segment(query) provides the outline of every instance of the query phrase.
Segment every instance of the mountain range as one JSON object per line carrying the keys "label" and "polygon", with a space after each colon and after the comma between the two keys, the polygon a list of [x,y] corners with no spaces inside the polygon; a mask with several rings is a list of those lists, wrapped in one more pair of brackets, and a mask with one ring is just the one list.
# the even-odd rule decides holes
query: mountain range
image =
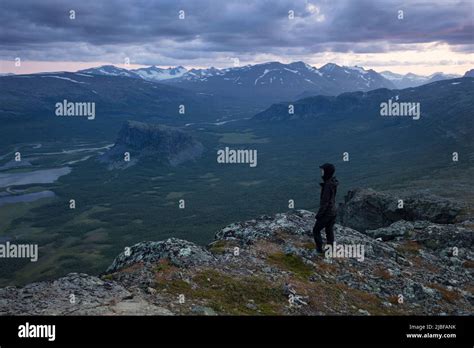
{"label": "mountain range", "polygon": [[[169,125],[180,125],[203,122],[226,122],[230,120],[249,118],[257,114],[254,119],[268,118],[272,120],[305,118],[324,113],[330,113],[334,119],[352,114],[366,115],[370,106],[366,103],[374,99],[372,114],[377,111],[381,101],[391,99],[398,95],[408,100],[422,101],[422,113],[435,104],[434,110],[445,110],[448,115],[452,109],[446,110],[441,100],[451,91],[463,92],[471,88],[469,77],[440,81],[446,84],[424,84],[422,89],[408,89],[397,90],[392,82],[377,72],[359,67],[343,67],[329,63],[318,69],[301,62],[286,64],[272,62],[268,63],[223,69],[212,68],[187,70],[182,67],[163,69],[155,67],[131,70],[110,66],[82,70],[76,73],[62,72],[4,76],[0,77],[4,92],[0,95],[1,113],[5,128],[9,122],[21,122],[26,118],[51,125],[46,128],[51,130],[61,124],[63,134],[67,128],[77,133],[76,122],[67,122],[54,116],[54,105],[64,100],[93,102],[97,103],[98,123],[110,126],[101,128],[89,123],[80,123],[85,135],[106,130],[115,135],[120,123],[129,120],[158,122]],[[288,104],[291,100],[295,107],[295,115],[288,115]],[[429,80],[442,79],[449,75],[435,74]],[[418,95],[418,91],[428,91],[433,95]],[[2,142],[11,142],[8,131]],[[407,74],[404,78],[415,80],[416,75]],[[180,105],[185,105],[185,115],[179,112]],[[41,137],[47,134],[43,132],[35,135]],[[25,137],[32,137],[24,129]],[[464,116],[465,110],[456,109]],[[425,104],[424,100],[430,100],[430,104]],[[439,122],[446,122],[445,116]],[[386,122],[399,122],[393,119]],[[151,79],[160,79],[157,83]],[[472,69],[466,75],[472,74]]]}
{"label": "mountain range", "polygon": [[153,65],[147,68],[142,68],[131,70],[129,70],[111,65],[105,65],[95,68],[91,68],[77,71],[77,73],[90,74],[95,75],[118,76],[122,76],[134,78],[141,78],[148,81],[159,81],[182,76],[188,70],[181,66],[170,68],[160,68]]}
{"label": "mountain range", "polygon": [[[357,66],[351,67],[328,63],[318,69],[300,61],[287,64],[273,62],[220,69],[212,67],[205,69],[187,69],[181,66],[176,67],[162,68],[154,66],[131,70],[109,66],[87,69],[78,72],[87,74],[124,76],[144,79],[148,81],[156,81],[192,90],[196,92],[236,98],[257,99],[268,102],[296,99],[318,95],[337,95],[345,92],[358,91],[367,91],[379,88],[398,89],[413,87],[442,80],[456,78],[461,76],[439,72],[426,76],[409,73],[404,75],[386,71],[379,73],[373,70]],[[467,71],[465,76],[469,76]]]}
{"label": "mountain range", "polygon": [[253,99],[269,102],[293,99],[306,95],[335,95],[345,92],[359,90],[365,91],[380,88],[396,88],[393,83],[373,70],[366,70],[360,67],[342,67],[335,64],[327,64],[318,69],[302,62],[295,62],[288,64],[276,62],[267,63],[222,69],[215,68],[186,70],[182,67],[164,69],[153,66],[134,70],[128,70],[111,66],[105,66],[83,70],[77,72],[87,74],[124,76],[136,78],[142,78],[149,81],[157,81],[174,86],[191,90],[199,93],[230,97],[234,98]]}
{"label": "mountain range", "polygon": [[[438,142],[456,141],[465,145],[472,144],[472,137],[470,133],[474,126],[470,111],[474,97],[474,78],[467,77],[436,82],[422,86],[398,90],[381,89],[365,92],[358,91],[334,96],[318,96],[301,99],[291,103],[285,102],[276,103],[254,116],[252,120],[265,123],[286,123],[300,121],[314,121],[318,123],[320,128],[328,124],[332,128],[350,130],[346,136],[360,136],[360,129],[369,136],[382,131],[386,137],[391,126],[400,129],[395,133],[400,138],[414,131],[412,139],[420,140],[426,137],[429,144],[434,138]],[[417,101],[420,105],[420,120],[415,120],[410,117],[381,117],[381,103],[403,103]],[[288,112],[290,103],[293,107],[293,113]],[[448,99],[456,104],[446,103]],[[331,134],[336,132],[332,129]]]}
{"label": "mountain range", "polygon": [[411,73],[408,73],[404,75],[395,73],[388,71],[384,71],[379,73],[385,78],[391,81],[395,85],[397,89],[401,89],[405,88],[416,87],[421,85],[443,80],[456,78],[462,76],[454,74],[445,74],[441,72],[437,72],[428,76],[424,76]]}
{"label": "mountain range", "polygon": [[[399,90],[379,89],[366,92],[357,91],[334,96],[315,96],[291,102],[280,102],[255,115],[250,121],[257,124],[270,134],[278,133],[281,141],[287,136],[291,136],[303,144],[305,137],[312,139],[299,149],[300,154],[306,148],[316,152],[324,153],[326,157],[335,162],[340,160],[340,154],[346,152],[358,152],[358,158],[350,164],[366,162],[360,170],[366,173],[371,165],[377,166],[376,176],[383,177],[382,168],[405,167],[406,171],[421,168],[421,163],[446,164],[454,152],[463,153],[463,164],[471,158],[473,149],[472,130],[474,126],[472,115],[474,96],[474,78],[467,77],[440,81],[416,87]],[[382,116],[382,107],[383,103],[394,105],[405,103],[417,103],[419,107],[419,118],[412,116]]]}

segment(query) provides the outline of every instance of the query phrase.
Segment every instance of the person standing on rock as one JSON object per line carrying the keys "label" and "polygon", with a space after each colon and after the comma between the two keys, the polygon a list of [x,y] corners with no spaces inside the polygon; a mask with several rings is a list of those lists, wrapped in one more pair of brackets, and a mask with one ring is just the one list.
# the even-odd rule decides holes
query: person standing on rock
{"label": "person standing on rock", "polygon": [[335,200],[338,184],[338,180],[334,177],[335,169],[335,165],[328,163],[326,163],[320,166],[322,175],[323,183],[321,183],[320,206],[316,216],[316,221],[313,229],[313,233],[316,246],[316,251],[321,254],[323,254],[323,244],[321,235],[321,231],[324,227],[326,235],[327,244],[334,244],[334,234],[333,229],[336,219],[337,212]]}

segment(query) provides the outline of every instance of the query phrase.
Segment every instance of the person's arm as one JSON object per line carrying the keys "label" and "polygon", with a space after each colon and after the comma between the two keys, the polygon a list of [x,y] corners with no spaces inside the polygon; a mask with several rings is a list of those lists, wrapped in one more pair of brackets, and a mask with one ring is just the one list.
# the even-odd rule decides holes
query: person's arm
{"label": "person's arm", "polygon": [[316,216],[316,220],[322,217],[326,212],[330,204],[331,200],[331,189],[329,185],[324,185],[320,204],[320,207]]}

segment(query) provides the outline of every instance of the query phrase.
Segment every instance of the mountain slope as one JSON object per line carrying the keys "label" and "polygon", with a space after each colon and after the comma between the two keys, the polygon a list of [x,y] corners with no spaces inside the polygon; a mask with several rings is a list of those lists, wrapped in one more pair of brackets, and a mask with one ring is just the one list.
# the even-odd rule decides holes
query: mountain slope
{"label": "mountain slope", "polygon": [[464,74],[464,77],[474,77],[474,69],[472,69],[468,71]]}
{"label": "mountain slope", "polygon": [[[72,137],[83,137],[95,141],[106,138],[112,142],[124,120],[150,121],[171,125],[183,125],[190,122],[215,122],[221,106],[222,101],[207,95],[200,95],[194,92],[175,87],[147,81],[140,78],[132,78],[123,76],[97,75],[78,73],[50,73],[42,74],[6,76],[0,77],[1,92],[0,97],[0,118],[2,125],[0,132],[0,146],[7,146],[18,142],[37,141],[53,139],[66,141]],[[95,113],[94,119],[90,120],[85,117],[56,117],[56,103],[72,103],[94,103]]]}
{"label": "mountain slope", "polygon": [[[281,142],[289,142],[293,139],[299,139],[292,142],[291,149],[279,149],[278,157],[293,150],[293,156],[299,160],[322,157],[327,161],[343,167],[343,174],[351,173],[358,180],[376,180],[402,183],[405,177],[423,177],[440,168],[449,168],[454,171],[472,167],[474,163],[474,141],[472,134],[474,123],[472,112],[474,105],[474,78],[462,78],[440,81],[414,88],[399,90],[378,89],[373,91],[345,93],[338,96],[320,96],[298,100],[291,103],[279,103],[256,115],[249,122],[253,128],[264,134],[278,135]],[[381,116],[381,105],[401,103],[419,103],[420,118],[414,120],[414,116]],[[289,113],[291,104],[294,109],[294,114]],[[342,157],[347,155],[347,161]],[[454,157],[456,152],[458,161]]]}
{"label": "mountain slope", "polygon": [[[389,226],[373,230],[359,231],[340,225],[335,225],[336,245],[352,248],[355,252],[329,255],[324,258],[316,255],[311,232],[315,214],[303,209],[231,224],[216,233],[214,242],[205,247],[183,240],[172,238],[163,241],[138,243],[130,247],[129,253],[121,252],[101,277],[75,273],[56,280],[29,284],[22,288],[0,288],[0,315],[146,315],[388,315],[392,314],[417,315],[467,315],[472,313],[472,296],[469,289],[472,282],[473,243],[472,220],[451,224],[439,224],[428,221],[398,221]],[[75,303],[68,301],[72,292],[81,300]],[[452,251],[455,245],[458,252],[455,256]],[[382,239],[379,235],[391,237]]]}
{"label": "mountain slope", "polygon": [[388,81],[385,77],[371,69],[367,70],[357,66],[353,67],[342,67],[335,64],[327,64],[322,67],[319,70],[325,78],[335,81],[341,84],[342,92],[353,91],[365,91],[380,88],[395,88],[395,85]]}
{"label": "mountain slope", "polygon": [[44,74],[20,75],[0,77],[0,82],[5,91],[0,95],[1,108],[0,118],[21,116],[23,117],[47,114],[54,118],[55,102],[61,102],[65,99],[75,102],[96,102],[98,116],[137,115],[173,120],[184,119],[179,112],[179,105],[184,104],[186,108],[186,113],[191,113],[199,108],[206,112],[210,97],[197,94],[183,89],[157,83],[148,82],[140,78],[132,78],[128,76],[96,75],[81,73],[46,73]]}
{"label": "mountain slope", "polygon": [[[352,124],[358,128],[365,127],[372,129],[379,128],[384,125],[399,125],[405,128],[410,125],[414,127],[420,126],[426,131],[432,131],[443,137],[454,138],[458,141],[466,140],[466,145],[471,143],[470,131],[474,126],[471,111],[474,105],[474,78],[461,78],[459,79],[445,80],[414,88],[399,90],[378,89],[373,91],[344,93],[336,97],[330,96],[320,96],[302,99],[292,102],[274,104],[266,110],[254,116],[253,120],[263,122],[287,122],[299,120],[311,120],[325,124],[342,122],[341,127],[350,128]],[[411,102],[420,103],[420,120],[416,121],[411,117],[381,117],[381,103],[395,102]],[[294,114],[289,113],[289,105],[294,105]]]}

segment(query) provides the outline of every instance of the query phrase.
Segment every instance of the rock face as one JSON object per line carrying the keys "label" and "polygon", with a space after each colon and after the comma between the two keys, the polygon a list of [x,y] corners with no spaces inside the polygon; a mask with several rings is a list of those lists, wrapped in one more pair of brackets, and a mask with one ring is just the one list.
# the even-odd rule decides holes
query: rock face
{"label": "rock face", "polygon": [[[204,149],[202,144],[185,132],[177,128],[167,126],[131,121],[127,121],[122,127],[117,138],[115,145],[108,152],[104,154],[100,160],[109,164],[109,168],[125,168],[135,164],[141,159],[149,158],[164,162],[173,166],[197,158],[202,154]],[[130,161],[124,161],[124,152],[130,152]]]}
{"label": "rock face", "polygon": [[[371,189],[356,189],[348,192],[345,198],[345,202],[339,206],[339,217],[341,224],[355,229],[361,231],[386,227],[395,222],[401,220],[413,221],[418,220],[425,220],[437,223],[454,223],[460,215],[464,207],[459,203],[446,199],[430,195],[423,194],[411,195],[408,194],[396,196],[391,194],[378,192]],[[399,208],[399,199],[403,200],[403,208]]]}
{"label": "rock face", "polygon": [[[39,282],[20,288],[8,287],[0,290],[0,314],[21,315],[29,314],[168,315],[335,315],[471,315],[474,309],[472,292],[474,256],[474,220],[444,224],[423,220],[398,220],[387,226],[361,231],[335,224],[336,242],[342,253],[328,254],[324,257],[316,255],[311,231],[315,217],[313,212],[298,210],[231,224],[216,233],[214,241],[207,246],[200,246],[190,242],[174,238],[163,241],[138,243],[118,256],[104,274],[98,277],[81,274],[72,274],[54,281]],[[70,302],[71,293],[75,295],[75,303]]]}

